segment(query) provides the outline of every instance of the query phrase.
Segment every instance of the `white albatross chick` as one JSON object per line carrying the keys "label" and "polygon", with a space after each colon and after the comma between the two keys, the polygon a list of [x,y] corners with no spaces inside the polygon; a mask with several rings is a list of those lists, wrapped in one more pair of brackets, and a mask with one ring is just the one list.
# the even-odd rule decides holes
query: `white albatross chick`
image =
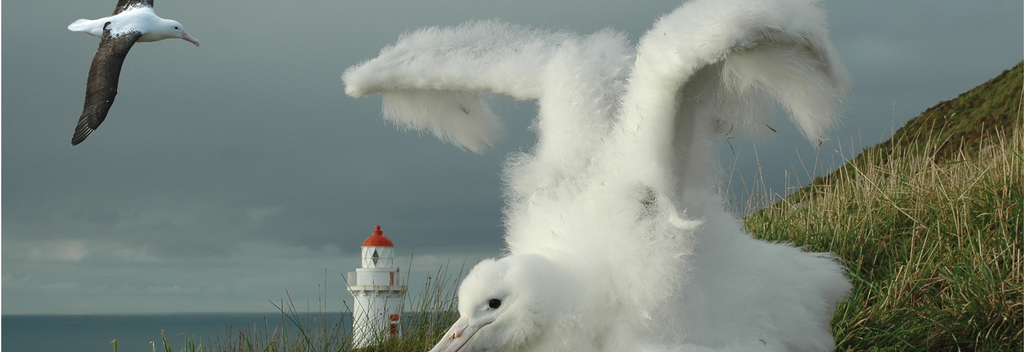
{"label": "white albatross chick", "polygon": [[80,19],[67,26],[70,31],[83,32],[101,38],[101,42],[90,67],[84,108],[77,124],[72,140],[72,145],[77,145],[86,139],[104,120],[116,96],[119,77],[125,56],[136,42],[151,42],[178,37],[199,47],[199,41],[187,34],[179,22],[158,17],[153,10],[153,0],[119,0],[112,15],[94,20]]}
{"label": "white albatross chick", "polygon": [[548,343],[559,343],[558,337],[542,329],[555,318],[553,314],[558,312],[564,315],[574,299],[574,293],[577,286],[572,284],[572,278],[561,272],[562,266],[552,263],[546,257],[534,255],[521,255],[483,261],[476,266],[459,290],[459,309],[462,314],[459,320],[451,327],[435,350],[458,351],[468,342],[473,341],[473,350],[514,350],[529,343],[535,345],[546,338]]}
{"label": "white albatross chick", "polygon": [[726,211],[718,187],[714,139],[731,128],[758,128],[777,102],[812,143],[818,142],[836,115],[834,109],[848,86],[848,78],[828,38],[826,16],[816,0],[693,0],[658,20],[634,48],[622,34],[607,29],[588,36],[540,31],[494,21],[474,22],[454,28],[426,28],[404,36],[371,60],[349,68],[342,76],[349,96],[383,94],[383,117],[404,127],[429,131],[443,140],[477,152],[494,141],[501,126],[483,97],[490,92],[538,102],[537,143],[530,151],[512,155],[505,167],[507,207],[505,211],[507,256],[477,264],[459,288],[459,319],[434,347],[433,352],[524,351],[830,351],[835,347],[828,320],[851,286],[843,268],[830,253],[809,253],[791,245],[758,240],[742,230],[741,221]]}

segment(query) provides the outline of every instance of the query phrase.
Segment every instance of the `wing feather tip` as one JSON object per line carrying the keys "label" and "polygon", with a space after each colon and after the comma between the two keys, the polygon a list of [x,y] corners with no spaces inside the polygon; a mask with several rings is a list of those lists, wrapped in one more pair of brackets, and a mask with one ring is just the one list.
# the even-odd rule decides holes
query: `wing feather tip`
{"label": "wing feather tip", "polygon": [[72,146],[75,146],[83,142],[94,130],[87,128],[83,129],[79,128],[80,129],[76,129],[71,142]]}
{"label": "wing feather tip", "polygon": [[75,146],[81,143],[93,132],[94,132],[99,123],[95,123],[94,127],[90,122],[92,116],[84,114],[80,117],[75,129],[72,139],[72,146]]}

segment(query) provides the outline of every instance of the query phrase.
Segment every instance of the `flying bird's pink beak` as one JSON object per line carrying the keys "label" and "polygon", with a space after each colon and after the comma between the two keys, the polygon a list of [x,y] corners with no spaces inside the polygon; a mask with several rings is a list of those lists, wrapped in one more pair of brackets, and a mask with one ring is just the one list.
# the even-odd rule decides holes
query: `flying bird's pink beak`
{"label": "flying bird's pink beak", "polygon": [[461,350],[481,327],[490,323],[489,321],[475,325],[470,325],[469,320],[466,316],[462,316],[446,333],[442,338],[429,352],[457,352]]}
{"label": "flying bird's pink beak", "polygon": [[187,34],[183,29],[181,33],[182,35],[182,39],[183,39],[192,43],[196,46],[198,47],[200,46],[200,42],[196,39]]}

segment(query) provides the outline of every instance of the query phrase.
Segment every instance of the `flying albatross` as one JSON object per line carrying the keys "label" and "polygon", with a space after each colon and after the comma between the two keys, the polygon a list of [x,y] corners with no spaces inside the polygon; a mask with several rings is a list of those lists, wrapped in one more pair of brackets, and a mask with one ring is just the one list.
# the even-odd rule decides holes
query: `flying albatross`
{"label": "flying albatross", "polygon": [[100,44],[91,64],[88,78],[84,108],[77,125],[72,140],[72,145],[77,145],[86,139],[104,120],[116,96],[119,76],[125,56],[136,42],[151,42],[171,38],[180,38],[199,46],[199,41],[187,34],[180,22],[160,18],[153,11],[153,0],[119,0],[111,16],[94,20],[80,19],[67,26],[70,31],[83,32],[101,38]]}
{"label": "flying albatross", "polygon": [[816,0],[693,0],[659,19],[634,47],[624,34],[605,29],[588,36],[532,29],[496,21],[473,22],[453,28],[428,28],[404,35],[375,58],[347,69],[342,78],[351,97],[382,93],[384,118],[405,127],[430,131],[442,139],[478,153],[494,141],[501,124],[487,105],[486,94],[500,94],[538,102],[537,143],[531,150],[511,155],[506,163],[505,257],[479,262],[464,279],[458,291],[460,317],[432,351],[830,351],[835,347],[828,321],[851,286],[844,269],[830,253],[808,253],[790,244],[760,241],[743,231],[741,222],[727,211],[717,189],[716,137],[734,127],[757,131],[778,103],[813,144],[819,142],[850,82],[828,38],[826,15]]}

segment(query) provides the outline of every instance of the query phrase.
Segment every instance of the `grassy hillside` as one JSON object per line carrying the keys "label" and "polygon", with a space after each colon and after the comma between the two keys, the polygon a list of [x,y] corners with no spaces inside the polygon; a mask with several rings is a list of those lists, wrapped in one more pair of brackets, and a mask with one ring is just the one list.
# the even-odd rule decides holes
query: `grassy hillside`
{"label": "grassy hillside", "polygon": [[1015,125],[1020,126],[1021,93],[1024,80],[1022,73],[1023,62],[985,83],[960,95],[955,99],[940,103],[907,122],[905,126],[896,131],[891,139],[870,149],[876,160],[884,161],[894,151],[900,151],[899,156],[929,156],[939,163],[959,158],[961,153],[967,156],[977,156],[984,141],[991,140],[997,131]]}
{"label": "grassy hillside", "polygon": [[829,183],[832,177],[857,177],[852,168],[868,168],[874,165],[883,165],[893,158],[929,158],[935,162],[941,163],[964,157],[978,155],[984,141],[991,141],[997,131],[1008,132],[1008,127],[1021,125],[1021,93],[1024,88],[1024,61],[985,83],[961,94],[955,99],[941,102],[911,119],[887,141],[866,149],[851,161],[831,174],[814,180],[811,187],[807,187],[799,192],[799,197],[823,184]]}
{"label": "grassy hillside", "polygon": [[945,351],[964,350],[993,351],[1021,351],[1024,338],[1024,283],[1022,279],[1022,233],[1024,229],[1024,138],[1021,126],[1022,64],[953,100],[940,103],[907,123],[891,140],[868,149],[845,166],[775,204],[746,218],[746,227],[761,238],[806,246],[808,250],[833,252],[848,266],[855,288],[832,319],[839,350]]}

